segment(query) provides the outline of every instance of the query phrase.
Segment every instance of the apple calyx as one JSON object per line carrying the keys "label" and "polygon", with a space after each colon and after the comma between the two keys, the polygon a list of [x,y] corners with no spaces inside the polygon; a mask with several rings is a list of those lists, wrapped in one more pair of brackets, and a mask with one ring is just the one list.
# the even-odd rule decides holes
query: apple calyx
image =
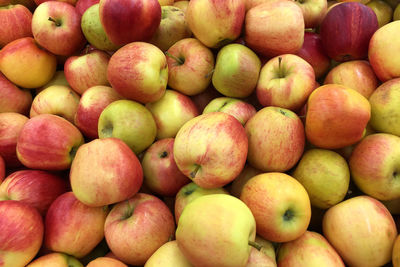
{"label": "apple calyx", "polygon": [[283,215],[284,222],[285,221],[291,221],[294,216],[294,212],[290,209],[287,209]]}
{"label": "apple calyx", "polygon": [[190,178],[194,179],[196,176],[201,167],[199,164],[194,164],[195,168],[189,175],[190,175]]}
{"label": "apple calyx", "polygon": [[129,200],[127,200],[126,203],[127,204],[127,208],[123,215],[121,216],[121,220],[125,220],[129,218],[133,215],[134,211],[134,207],[130,205]]}
{"label": "apple calyx", "polygon": [[109,123],[102,129],[101,130],[101,131],[105,137],[112,137],[113,127],[113,125]]}
{"label": "apple calyx", "polygon": [[263,248],[263,246],[254,241],[249,240],[248,242],[248,246],[249,245],[255,248],[259,251]]}
{"label": "apple calyx", "polygon": [[165,55],[175,60],[178,64],[179,65],[183,65],[185,63],[185,59],[182,57],[177,57],[173,55],[167,51],[166,50]]}
{"label": "apple calyx", "polygon": [[48,20],[54,23],[56,27],[60,27],[62,25],[61,21],[53,19],[52,17],[49,17]]}
{"label": "apple calyx", "polygon": [[168,152],[166,151],[164,151],[160,153],[159,156],[161,158],[166,158],[168,156]]}

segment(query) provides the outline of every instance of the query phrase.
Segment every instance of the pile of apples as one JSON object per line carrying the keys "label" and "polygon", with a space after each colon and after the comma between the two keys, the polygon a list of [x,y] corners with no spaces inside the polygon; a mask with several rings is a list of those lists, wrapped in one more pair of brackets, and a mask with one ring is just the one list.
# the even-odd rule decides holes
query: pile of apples
{"label": "pile of apples", "polygon": [[323,0],[57,0],[0,0],[0,267],[39,266],[251,267],[278,266],[400,266],[400,59],[400,6],[398,0],[327,1]]}

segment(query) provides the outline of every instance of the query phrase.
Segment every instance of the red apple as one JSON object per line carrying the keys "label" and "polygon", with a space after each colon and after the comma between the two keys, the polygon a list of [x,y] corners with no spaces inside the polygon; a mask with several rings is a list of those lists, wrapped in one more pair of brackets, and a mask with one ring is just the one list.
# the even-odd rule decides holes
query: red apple
{"label": "red apple", "polygon": [[29,90],[22,90],[16,86],[11,82],[0,72],[0,112],[13,112],[20,113],[25,115],[28,114],[30,107],[32,103],[32,95]]}
{"label": "red apple", "polygon": [[101,0],[99,8],[101,25],[103,25],[105,31],[111,42],[117,45],[123,45],[137,41],[148,41],[153,35],[159,26],[161,19],[161,7],[157,0]]}
{"label": "red apple", "polygon": [[5,177],[6,173],[6,167],[5,162],[2,156],[0,154],[0,186]]}
{"label": "red apple", "polygon": [[32,23],[32,14],[30,10],[26,7],[22,5],[18,4],[16,5],[12,5],[0,6],[0,47],[2,47],[14,40],[24,37],[32,37],[31,21]]}
{"label": "red apple", "polygon": [[79,0],[77,1],[76,2],[75,7],[78,13],[82,16],[87,9],[93,5],[99,3],[99,0]]}
{"label": "red apple", "polygon": [[322,44],[327,55],[336,61],[340,62],[358,59],[364,59],[367,57],[369,41],[374,33],[378,28],[378,23],[377,18],[372,9],[358,2],[345,2],[331,8],[323,20],[320,27],[320,33]]}

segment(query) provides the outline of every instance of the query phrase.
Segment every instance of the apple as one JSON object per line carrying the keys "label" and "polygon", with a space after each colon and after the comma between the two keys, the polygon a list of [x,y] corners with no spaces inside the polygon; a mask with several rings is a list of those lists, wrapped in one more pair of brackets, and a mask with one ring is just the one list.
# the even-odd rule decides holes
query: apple
{"label": "apple", "polygon": [[0,72],[2,72],[6,78],[16,85],[25,88],[36,88],[44,85],[50,81],[56,70],[57,64],[55,55],[41,48],[32,37],[25,37],[12,41],[0,50]]}
{"label": "apple", "polygon": [[0,186],[6,175],[6,167],[5,162],[2,156],[0,154]]}
{"label": "apple", "polygon": [[103,25],[105,31],[111,42],[119,46],[121,46],[132,42],[147,41],[154,35],[161,21],[161,7],[157,0],[100,0],[99,4],[99,12],[101,24]]}
{"label": "apple", "polygon": [[304,19],[302,9],[295,3],[291,1],[269,1],[253,7],[246,12],[244,32],[246,45],[254,51],[265,57],[273,57],[284,54],[296,53],[302,46],[304,41]]}
{"label": "apple", "polygon": [[249,103],[245,102],[245,101],[234,98],[228,97],[219,97],[210,101],[205,107],[203,111],[203,114],[214,112],[223,112],[233,116],[244,126],[250,118],[256,114],[256,110],[254,106]]}
{"label": "apple", "polygon": [[158,1],[162,8],[162,6],[172,6],[174,2],[174,0],[158,0]]}
{"label": "apple", "polygon": [[194,36],[206,46],[212,48],[219,48],[229,43],[238,38],[241,32],[245,16],[245,0],[233,0],[229,1],[219,0],[215,1],[209,0],[191,0],[188,5],[185,16],[185,18]]}
{"label": "apple", "polygon": [[12,112],[6,112],[4,113],[0,113],[0,155],[3,159],[8,169],[9,168],[18,167],[22,166],[21,162],[18,159],[16,151],[17,141],[19,135],[22,129],[25,124],[29,119],[29,118],[21,114]]}
{"label": "apple", "polygon": [[393,21],[399,20],[400,18],[400,3],[397,3],[397,1],[395,1],[395,5],[391,7],[394,8],[393,13],[393,18],[392,16]]}
{"label": "apple", "polygon": [[214,99],[216,98],[223,97],[218,91],[217,92],[211,83],[206,89],[200,93],[193,95],[190,96],[190,97],[196,106],[200,113],[204,112],[205,107]]}
{"label": "apple", "polygon": [[393,244],[397,236],[396,226],[392,216],[383,204],[374,198],[365,195],[351,198],[341,202],[328,210],[323,217],[323,233],[326,238],[339,254],[348,266],[383,266],[391,260]]}
{"label": "apple", "polygon": [[[99,0],[94,0],[98,2],[94,4],[86,9],[81,18],[81,28],[84,35],[88,42],[92,45],[98,49],[106,51],[116,51],[120,46],[116,45],[110,41],[109,37],[108,37],[100,20],[99,7]],[[86,1],[84,0],[78,0],[78,5],[80,1]],[[91,0],[85,0],[88,1],[93,1]],[[75,8],[78,9],[78,7]]]}
{"label": "apple", "polygon": [[203,114],[198,116],[185,123],[178,132],[175,138],[173,153],[175,161],[180,171],[201,187],[208,188],[215,188],[224,186],[234,180],[239,174],[243,168],[246,161],[248,146],[248,139],[244,128],[239,121],[232,116],[222,112],[211,112],[213,113]]}
{"label": "apple", "polygon": [[64,70],[57,70],[54,74],[50,81],[41,87],[35,89],[35,91],[36,95],[40,93],[43,90],[53,85],[58,85],[67,86],[69,87],[68,81],[66,79],[65,75]]}
{"label": "apple", "polygon": [[182,253],[179,248],[176,240],[173,240],[166,243],[156,250],[146,262],[144,267],[156,267],[160,266],[167,267],[191,267],[193,266],[185,257]]}
{"label": "apple", "polygon": [[19,4],[23,5],[28,8],[31,12],[33,12],[37,5],[36,4],[34,1],[35,0],[0,0],[0,2],[3,2],[2,1],[7,3],[7,2],[14,5]]}
{"label": "apple", "polygon": [[111,56],[107,70],[107,78],[112,87],[121,95],[129,99],[143,103],[153,102],[159,100],[164,94],[166,89],[168,77],[168,67],[166,57],[160,49],[151,44],[143,42],[133,42],[121,48]]}
{"label": "apple", "polygon": [[0,72],[0,113],[7,112],[13,112],[23,114],[28,114],[30,107],[32,103],[32,95],[29,90],[22,90],[16,86],[11,82]]}
{"label": "apple", "polygon": [[102,111],[111,103],[117,100],[121,100],[122,98],[112,87],[106,86],[94,86],[89,88],[82,94],[75,114],[74,123],[79,129],[83,134],[86,138],[94,139],[98,138],[98,121]]}
{"label": "apple", "polygon": [[204,45],[198,40],[194,38],[186,38],[177,42],[169,48],[166,53],[167,57],[168,71],[168,86],[177,91],[190,96],[198,94],[206,90],[211,83],[213,68],[214,70],[214,56],[211,50]]}
{"label": "apple", "polygon": [[245,128],[249,143],[247,160],[250,165],[264,172],[279,171],[283,172],[289,170],[296,164],[303,154],[305,142],[304,127],[299,117],[293,112],[289,110],[277,107],[270,106],[260,110],[251,118],[246,123]]}
{"label": "apple", "polygon": [[165,94],[158,100],[154,102],[146,104],[146,108],[150,111],[154,118],[157,128],[157,139],[170,138],[175,137],[178,131],[186,122],[195,117],[199,115],[197,108],[191,99],[187,96],[183,94],[173,90],[166,90]]}
{"label": "apple", "polygon": [[45,224],[44,245],[46,248],[56,252],[61,252],[79,258],[83,257],[89,253],[104,237],[104,224],[109,211],[107,207],[90,207],[80,202],[72,192],[66,192],[58,197],[50,206],[45,218]]}
{"label": "apple", "polygon": [[111,103],[102,111],[98,120],[98,134],[100,139],[112,137],[118,138],[125,142],[137,155],[141,153],[153,143],[156,137],[157,131],[156,123],[150,111],[144,106],[138,102],[124,99],[120,100],[117,100]]}
{"label": "apple", "polygon": [[174,6],[180,9],[186,14],[186,11],[190,1],[182,0],[180,1],[174,2],[173,5]]}
{"label": "apple", "polygon": [[361,94],[368,99],[374,91],[378,86],[378,80],[371,66],[368,61],[364,60],[351,60],[353,61],[343,62],[331,69],[325,77],[324,84],[340,84],[348,87],[355,90]]}
{"label": "apple", "polygon": [[230,194],[240,199],[240,195],[244,186],[247,182],[249,180],[255,176],[262,173],[263,172],[255,168],[248,164],[246,164],[242,171],[235,179],[230,186],[229,189]]}
{"label": "apple", "polygon": [[170,47],[178,41],[182,39],[191,37],[192,34],[190,29],[185,18],[185,13],[180,9],[171,5],[167,5],[161,7],[162,12],[160,25],[159,26],[149,42],[153,44],[159,48],[163,51],[167,51]]}
{"label": "apple", "polygon": [[307,140],[312,144],[320,148],[331,149],[336,149],[351,145],[361,140],[363,136],[366,126],[370,118],[370,112],[371,108],[367,99],[361,94],[354,90],[342,85],[332,84],[328,84],[319,87],[312,92],[308,99],[307,106],[305,129]]}
{"label": "apple", "polygon": [[301,108],[306,102],[309,96],[315,87],[315,73],[313,67],[306,61],[297,55],[289,54],[285,54],[271,59],[261,68],[260,77],[258,80],[256,90],[257,97],[261,105],[266,106],[276,106],[295,111]]}
{"label": "apple", "polygon": [[35,39],[39,45],[56,55],[69,56],[82,48],[85,42],[85,38],[81,30],[81,17],[74,7],[70,3],[55,1],[46,1],[38,6],[33,13],[32,22],[32,32]]}
{"label": "apple", "polygon": [[277,258],[278,265],[283,267],[296,265],[303,266],[322,266],[343,267],[345,266],[342,259],[336,251],[322,235],[316,232],[307,231],[297,239],[283,244],[280,246]]}
{"label": "apple", "polygon": [[393,15],[393,8],[386,2],[382,0],[371,0],[365,5],[371,8],[373,10],[377,17],[378,22],[378,26],[379,28],[383,26],[392,21]]}
{"label": "apple", "polygon": [[127,267],[127,265],[119,260],[107,257],[99,257],[88,263],[87,267],[105,267],[103,266],[112,267]]}
{"label": "apple", "polygon": [[255,243],[257,244],[257,249],[256,247],[252,247],[250,253],[248,261],[246,265],[246,267],[261,267],[259,266],[268,267],[276,267],[277,265],[276,260],[275,249],[271,242],[268,241],[256,235]]}
{"label": "apple", "polygon": [[25,37],[31,37],[32,35],[31,25],[32,19],[32,14],[30,10],[26,7],[19,4],[15,5],[0,6],[0,47],[4,46],[12,41]]}
{"label": "apple", "polygon": [[311,206],[309,197],[304,187],[294,178],[284,173],[276,172],[269,172],[260,174],[250,179],[244,186],[241,193],[240,198],[251,210],[255,218],[257,225],[257,234],[264,238],[273,242],[288,242],[297,239],[306,231],[310,221],[311,215]]}
{"label": "apple", "polygon": [[330,67],[330,59],[325,53],[323,49],[320,36],[318,33],[310,32],[304,32],[304,41],[302,47],[295,54],[306,60],[313,68],[315,73],[315,78],[318,79],[322,77],[329,71]]}
{"label": "apple", "polygon": [[66,170],[70,168],[73,159],[77,150],[84,142],[84,138],[78,129],[71,123],[65,119],[59,116],[51,114],[42,114],[29,119],[24,125],[18,137],[16,149],[18,158],[24,166],[32,169],[51,170]]}
{"label": "apple", "polygon": [[37,254],[42,244],[44,228],[42,217],[36,209],[26,204],[12,200],[6,200],[4,201],[0,201],[0,230],[2,234],[0,236],[0,262],[5,266],[26,266]]}
{"label": "apple", "polygon": [[143,193],[139,193],[131,198],[114,206],[107,217],[104,228],[105,236],[108,246],[115,255],[124,262],[131,265],[144,265],[145,263],[156,250],[174,236],[175,226],[173,215],[165,204],[155,196]]}
{"label": "apple", "polygon": [[65,76],[69,84],[74,91],[81,95],[89,88],[93,86],[99,85],[103,85],[105,86],[109,85],[107,78],[107,71],[108,63],[110,59],[110,55],[103,51],[99,50],[93,50],[78,56],[72,56],[67,59],[64,65]]}
{"label": "apple", "polygon": [[70,181],[72,190],[78,200],[89,206],[98,207],[115,203],[126,200],[137,193],[142,184],[143,178],[143,172],[139,160],[129,147],[122,141],[116,138],[107,138],[103,139],[96,139],[81,146],[78,150],[70,170]]}
{"label": "apple", "polygon": [[77,111],[80,99],[80,96],[76,93],[68,86],[56,85],[52,85],[43,90],[38,94],[37,94],[33,100],[30,111],[30,117],[32,118],[41,114],[53,114],[64,118],[70,122],[74,124],[74,118]]}
{"label": "apple", "polygon": [[5,180],[0,185],[0,200],[17,200],[36,208],[42,216],[44,216],[52,202],[60,195],[66,192],[67,190],[68,183],[61,177],[48,172],[36,170],[19,170],[21,171],[16,171],[7,176]]}
{"label": "apple", "polygon": [[310,149],[305,152],[296,167],[292,175],[295,178],[302,184],[307,191],[312,205],[321,209],[327,209],[342,201],[345,197],[349,188],[350,176],[349,166],[344,158],[334,151],[322,149]]}
{"label": "apple", "polygon": [[323,46],[327,55],[334,60],[338,62],[360,59],[366,59],[368,52],[368,45],[371,38],[374,33],[378,28],[378,23],[377,18],[372,9],[358,2],[346,2],[332,7],[326,15],[320,25],[320,34]]}
{"label": "apple", "polygon": [[298,4],[301,9],[303,13],[305,28],[317,28],[320,24],[321,22],[324,18],[327,12],[327,1],[325,0],[310,0],[306,1],[300,0],[298,0],[294,3]]}
{"label": "apple", "polygon": [[54,252],[36,258],[35,260],[29,263],[26,267],[37,267],[48,266],[67,267],[82,267],[84,266],[79,260],[72,256],[62,253]]}
{"label": "apple", "polygon": [[216,58],[216,62],[212,78],[212,82],[216,90],[222,94],[229,97],[244,98],[249,96],[255,89],[258,81],[261,67],[261,62],[257,55],[250,49],[244,45],[238,44],[230,44],[223,47],[219,50]]}
{"label": "apple", "polygon": [[[75,5],[77,1],[78,0],[56,0],[54,1],[64,2],[69,4],[73,6],[75,6]],[[50,0],[35,0],[33,1],[37,4],[35,5],[40,5],[40,4],[48,1],[52,1]]]}
{"label": "apple", "polygon": [[398,95],[400,95],[400,78],[396,78],[388,81],[380,85],[372,94],[369,99],[371,107],[371,118],[370,123],[373,128],[379,132],[389,133],[395,135],[400,136],[400,128],[397,124],[400,118],[400,114],[397,103]]}
{"label": "apple", "polygon": [[106,256],[110,251],[105,240],[105,238],[102,239],[102,240],[90,253],[83,257],[79,259],[84,266],[87,266],[87,264],[97,258],[102,257],[106,257]]}
{"label": "apple", "polygon": [[400,265],[400,235],[398,235],[395,240],[393,247],[392,254],[392,261],[393,267],[399,267]]}
{"label": "apple", "polygon": [[222,187],[218,188],[212,188],[208,189],[200,187],[196,183],[192,182],[182,187],[181,188],[177,193],[175,197],[174,210],[175,220],[177,224],[181,215],[183,211],[187,204],[200,197],[205,195],[218,194],[230,194],[227,190]]}
{"label": "apple", "polygon": [[88,8],[94,5],[99,3],[99,0],[77,0],[75,6],[76,9],[78,13],[82,16]]}

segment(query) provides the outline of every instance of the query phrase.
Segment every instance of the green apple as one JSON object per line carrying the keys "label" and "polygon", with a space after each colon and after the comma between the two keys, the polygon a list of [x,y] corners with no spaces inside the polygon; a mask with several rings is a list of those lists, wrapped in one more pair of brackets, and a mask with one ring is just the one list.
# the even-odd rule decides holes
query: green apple
{"label": "green apple", "polygon": [[143,267],[160,267],[158,266],[167,267],[191,267],[193,266],[185,257],[182,253],[179,248],[176,240],[174,240],[166,243],[153,253],[151,257],[147,261]]}
{"label": "green apple", "polygon": [[244,203],[237,198],[226,194],[213,194],[200,197],[188,204],[183,211],[179,220],[176,232],[176,238],[179,247],[184,255],[194,266],[213,267],[217,266],[222,267],[245,267],[248,260],[251,248],[250,244],[255,241],[256,229],[256,223],[251,211]]}
{"label": "green apple", "polygon": [[122,99],[113,102],[106,107],[100,114],[98,125],[98,134],[100,139],[104,138],[113,137],[118,138],[125,142],[137,155],[150,146],[156,138],[157,130],[156,124],[150,111],[141,104],[135,101]]}
{"label": "green apple", "polygon": [[395,7],[393,14],[393,21],[398,20],[400,20],[400,3],[398,3]]}
{"label": "green apple", "polygon": [[375,13],[377,17],[378,22],[378,26],[381,27],[392,21],[393,13],[393,8],[386,2],[382,0],[371,0],[365,5],[371,8]]}
{"label": "green apple", "polygon": [[312,205],[322,209],[326,209],[342,201],[346,195],[349,186],[350,178],[350,171],[347,163],[345,159],[337,153],[333,151],[321,149],[311,149],[304,153],[293,173],[293,177],[297,179],[306,189]]}
{"label": "green apple", "polygon": [[229,44],[220,49],[217,55],[214,72],[212,78],[212,82],[217,91],[226,96],[231,97],[243,98],[248,96],[253,92],[256,87],[261,67],[261,62],[257,55],[250,49],[244,45],[240,44]]}

